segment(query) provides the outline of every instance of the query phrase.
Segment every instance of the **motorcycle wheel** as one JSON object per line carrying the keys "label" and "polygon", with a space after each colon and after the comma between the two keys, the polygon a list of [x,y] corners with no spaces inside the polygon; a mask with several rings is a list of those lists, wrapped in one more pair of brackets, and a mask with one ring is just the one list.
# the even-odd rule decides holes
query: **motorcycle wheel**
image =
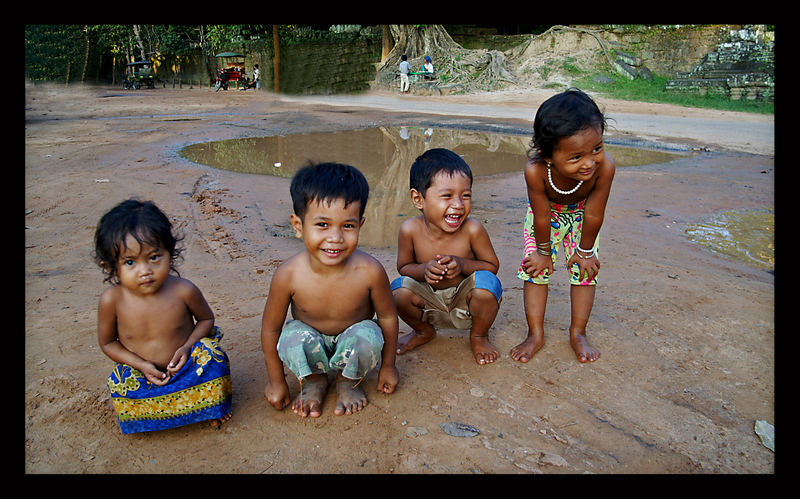
{"label": "motorcycle wheel", "polygon": [[217,82],[215,84],[215,92],[218,92],[221,86],[221,83],[218,79]]}

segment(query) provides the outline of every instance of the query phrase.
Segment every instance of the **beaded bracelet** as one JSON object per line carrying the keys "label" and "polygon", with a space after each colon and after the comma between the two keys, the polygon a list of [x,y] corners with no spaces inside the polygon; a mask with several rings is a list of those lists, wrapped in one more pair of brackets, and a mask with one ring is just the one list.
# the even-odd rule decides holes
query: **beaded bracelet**
{"label": "beaded bracelet", "polygon": [[[592,257],[595,256],[595,250],[594,246],[591,250],[586,250],[579,247],[577,247],[578,253],[579,251],[578,256],[581,258],[587,259]],[[582,255],[581,252],[586,254],[586,256]]]}

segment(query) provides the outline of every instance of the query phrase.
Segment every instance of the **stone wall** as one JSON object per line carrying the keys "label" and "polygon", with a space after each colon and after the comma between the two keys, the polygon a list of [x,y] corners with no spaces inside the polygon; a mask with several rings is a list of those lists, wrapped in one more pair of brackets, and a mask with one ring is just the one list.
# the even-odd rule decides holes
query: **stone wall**
{"label": "stone wall", "polygon": [[684,91],[725,95],[732,99],[753,99],[774,101],[774,31],[768,31],[765,25],[641,26],[603,26],[603,37],[614,51],[613,57],[618,71],[631,79],[641,76],[645,77],[650,72],[673,79],[667,82],[666,89],[670,91]]}
{"label": "stone wall", "polygon": [[678,73],[674,79],[667,82],[666,89],[672,91],[688,91],[700,93],[716,93],[728,96],[731,100],[747,99],[751,100],[774,101],[774,32],[767,32],[749,28],[730,31],[728,39],[718,44],[714,50],[705,55],[698,65],[689,72]]}
{"label": "stone wall", "polygon": [[[348,36],[331,36],[280,45],[279,92],[287,94],[325,94],[358,92],[368,89],[376,74],[375,67],[381,56],[381,38],[373,34]],[[161,85],[192,85],[209,86],[209,77],[205,72],[199,52],[194,56],[184,58],[178,63],[156,67],[156,75]],[[236,50],[245,53],[246,74],[251,79],[254,65],[258,63],[261,73],[261,88],[270,91],[274,89],[274,66],[271,46],[255,47],[248,51]]]}
{"label": "stone wall", "polygon": [[603,39],[610,44],[610,48],[632,54],[639,58],[642,64],[655,74],[670,77],[679,72],[691,71],[696,65],[713,47],[722,42],[731,27],[722,25],[686,26],[605,25],[594,28],[603,30]]}
{"label": "stone wall", "polygon": [[[295,44],[280,47],[279,92],[289,94],[329,94],[358,92],[368,89],[371,81],[375,80],[375,63],[380,61],[381,53],[381,39],[374,37],[357,37],[345,43],[335,40],[319,40],[311,43]],[[261,54],[259,58],[263,76],[262,88],[273,90],[273,66],[271,54]]]}

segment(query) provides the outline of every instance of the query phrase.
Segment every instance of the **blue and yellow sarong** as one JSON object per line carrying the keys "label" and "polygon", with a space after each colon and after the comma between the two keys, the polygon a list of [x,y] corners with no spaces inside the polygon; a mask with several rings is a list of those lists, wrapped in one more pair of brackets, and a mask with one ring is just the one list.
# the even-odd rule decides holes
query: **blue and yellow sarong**
{"label": "blue and yellow sarong", "polygon": [[108,379],[108,386],[121,430],[125,434],[174,428],[206,420],[219,419],[231,411],[232,385],[228,355],[218,346],[224,333],[215,325],[212,336],[203,338],[193,345],[190,357],[179,372],[165,386],[158,386],[149,382],[141,372],[125,364],[117,364]]}

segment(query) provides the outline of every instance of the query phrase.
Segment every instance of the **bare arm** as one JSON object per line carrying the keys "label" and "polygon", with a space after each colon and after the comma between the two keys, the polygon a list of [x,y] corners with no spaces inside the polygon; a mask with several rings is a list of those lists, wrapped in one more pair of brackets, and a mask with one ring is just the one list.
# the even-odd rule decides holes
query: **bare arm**
{"label": "bare arm", "polygon": [[279,357],[277,349],[277,345],[291,300],[291,293],[288,282],[287,269],[283,267],[278,269],[273,276],[263,314],[262,319],[261,338],[262,348],[268,376],[268,384],[265,390],[265,395],[270,404],[279,411],[290,403],[288,387],[283,373],[283,363]]}
{"label": "bare arm", "polygon": [[399,377],[395,363],[396,357],[397,341],[399,325],[397,311],[385,270],[379,262],[375,261],[376,268],[371,289],[371,298],[377,317],[377,322],[382,331],[384,342],[381,365],[378,378],[378,390],[388,394],[394,391],[399,381]]}
{"label": "bare arm", "polygon": [[[531,161],[526,166],[524,172],[528,195],[529,203],[533,212],[534,220],[534,237],[537,243],[537,248],[548,251],[550,250],[551,213],[550,202],[546,192],[542,176],[541,164]],[[553,273],[553,267],[552,258],[548,255],[543,255],[537,252],[525,256],[523,260],[523,268],[528,275],[535,277],[541,273],[546,271],[548,275]]]}
{"label": "bare arm", "polygon": [[191,282],[182,278],[178,283],[180,295],[186,304],[195,321],[195,325],[192,332],[182,346],[177,349],[166,371],[171,375],[175,375],[181,369],[188,359],[192,348],[195,343],[201,339],[210,335],[215,322],[214,314],[199,288]]}
{"label": "bare arm", "polygon": [[404,222],[400,228],[398,238],[397,263],[397,269],[400,275],[410,277],[418,281],[424,282],[430,278],[426,275],[426,269],[432,262],[417,262],[413,242],[413,235],[415,219],[411,219]]}
{"label": "bare arm", "polygon": [[597,172],[597,179],[594,187],[588,196],[584,209],[584,220],[581,235],[581,247],[585,249],[590,249],[592,248],[604,220],[605,211],[615,173],[615,164],[613,160],[610,156],[606,155]]}

